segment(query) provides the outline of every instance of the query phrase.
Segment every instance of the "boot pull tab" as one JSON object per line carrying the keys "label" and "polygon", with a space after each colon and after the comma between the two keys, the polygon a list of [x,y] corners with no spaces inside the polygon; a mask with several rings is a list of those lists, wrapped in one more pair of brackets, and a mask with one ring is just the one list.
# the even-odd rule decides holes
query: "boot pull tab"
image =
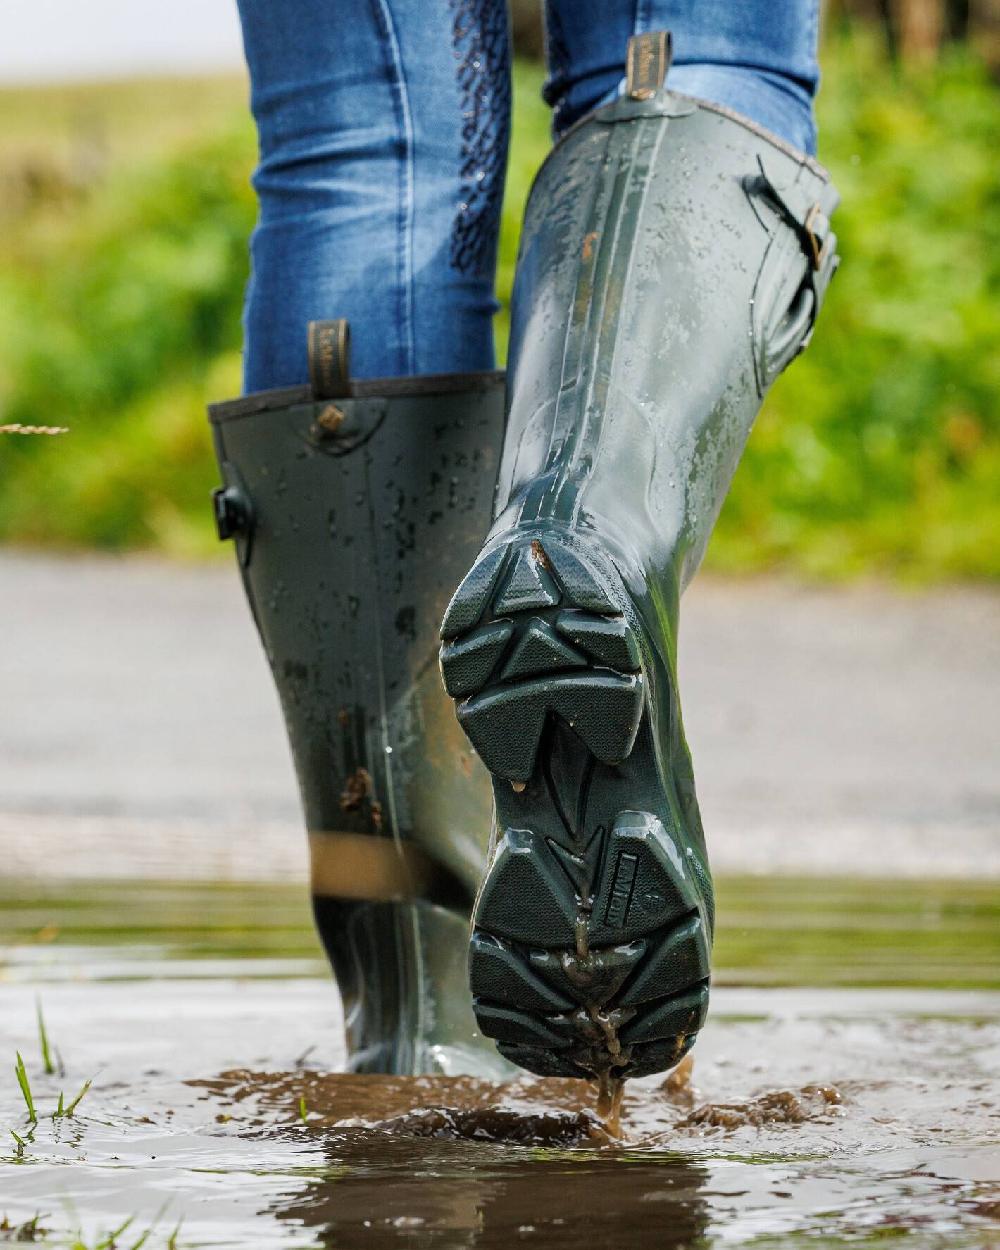
{"label": "boot pull tab", "polygon": [[663,88],[672,60],[672,37],[669,31],[662,30],[633,35],[628,41],[626,74],[626,95],[634,100],[647,100],[652,98]]}
{"label": "boot pull tab", "polygon": [[317,320],[308,322],[308,362],[313,398],[317,400],[345,397],[350,394],[350,335],[349,324],[346,319]]}

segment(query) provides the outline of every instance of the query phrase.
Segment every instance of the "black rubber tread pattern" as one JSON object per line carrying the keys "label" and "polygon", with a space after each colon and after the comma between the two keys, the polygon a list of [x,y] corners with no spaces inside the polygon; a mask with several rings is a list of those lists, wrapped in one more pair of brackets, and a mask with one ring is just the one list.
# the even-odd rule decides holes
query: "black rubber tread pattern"
{"label": "black rubber tread pattern", "polygon": [[610,560],[559,532],[520,532],[486,550],[457,591],[442,626],[441,667],[465,733],[493,775],[499,835],[476,903],[470,952],[470,981],[478,1023],[508,1059],[541,1076],[640,1075],[673,1067],[690,1047],[707,1011],[710,945],[699,867],[680,831],[682,804],[657,771],[639,637],[620,578]]}
{"label": "black rubber tread pattern", "polygon": [[553,670],[587,667],[587,658],[558,638],[549,624],[533,620],[524,630],[514,650],[507,661],[500,677],[506,681],[548,673]]}
{"label": "black rubber tread pattern", "polygon": [[453,697],[467,695],[479,689],[489,677],[496,665],[497,660],[504,651],[513,633],[513,624],[501,621],[485,627],[467,640],[444,646],[440,655],[447,693]]}
{"label": "black rubber tread pattern", "polygon": [[467,699],[458,708],[459,722],[486,766],[493,774],[514,782],[526,782],[533,774],[542,734],[550,715],[571,726],[593,755],[609,765],[626,758],[634,741],[642,711],[642,685],[640,676],[622,676],[589,668],[585,674],[568,673],[511,684]]}

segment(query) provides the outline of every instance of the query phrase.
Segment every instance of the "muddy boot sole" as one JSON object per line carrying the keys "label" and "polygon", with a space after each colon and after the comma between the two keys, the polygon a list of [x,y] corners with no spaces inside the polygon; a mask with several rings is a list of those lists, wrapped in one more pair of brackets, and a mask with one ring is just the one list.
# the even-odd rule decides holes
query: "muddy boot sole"
{"label": "muddy boot sole", "polygon": [[493,777],[497,838],[473,913],[469,970],[474,1009],[480,1028],[509,1060],[536,1074],[567,1076],[635,1076],[669,1069],[689,1050],[707,1012],[710,942],[696,858],[683,834],[677,795],[656,764],[651,699],[669,695],[651,688],[649,650],[621,578],[609,558],[561,529],[520,530],[486,549],[457,590],[442,624],[441,670],[462,727]]}

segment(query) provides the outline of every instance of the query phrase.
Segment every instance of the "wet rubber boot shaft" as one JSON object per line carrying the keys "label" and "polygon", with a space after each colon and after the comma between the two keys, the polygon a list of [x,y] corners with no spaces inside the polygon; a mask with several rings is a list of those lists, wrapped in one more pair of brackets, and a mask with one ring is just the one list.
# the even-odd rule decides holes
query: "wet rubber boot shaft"
{"label": "wet rubber boot shaft", "polygon": [[475,911],[469,971],[477,1019],[505,1056],[537,1074],[621,1077],[667,1070],[689,1049],[707,1014],[713,915],[711,881],[676,684],[679,594],[696,569],[766,388],[806,343],[837,257],[828,219],[837,197],[818,164],[727,111],[663,89],[670,41],[654,33],[632,41],[626,95],[573,127],[550,154],[531,191],[516,272],[509,368],[509,416],[498,487],[498,520],[443,618],[441,668],[463,729],[493,777],[497,826]]}
{"label": "wet rubber boot shaft", "polygon": [[314,323],[309,333],[313,384],[215,405],[210,413],[224,486],[215,495],[220,535],[234,538],[243,581],[281,700],[309,834],[315,916],[344,1000],[350,1063],[357,1070],[393,1072],[504,1070],[494,1048],[480,1038],[470,1007],[465,963],[469,911],[485,858],[491,803],[487,777],[457,727],[436,667],[437,621],[488,529],[502,438],[503,380],[499,374],[350,381],[345,323]]}

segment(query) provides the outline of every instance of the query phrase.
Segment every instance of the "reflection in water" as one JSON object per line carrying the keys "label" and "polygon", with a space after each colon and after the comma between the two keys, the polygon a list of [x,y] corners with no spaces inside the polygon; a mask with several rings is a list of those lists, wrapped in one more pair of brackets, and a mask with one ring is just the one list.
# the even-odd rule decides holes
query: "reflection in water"
{"label": "reflection in water", "polygon": [[[618,1154],[541,1148],[528,1157],[507,1147],[479,1145],[475,1168],[455,1144],[421,1142],[416,1152],[412,1142],[396,1139],[380,1146],[380,1166],[395,1166],[397,1175],[375,1190],[359,1165],[366,1147],[344,1140],[328,1144],[328,1173],[316,1179],[292,1202],[273,1211],[280,1217],[316,1230],[321,1246],[377,1248],[404,1244],[419,1231],[420,1244],[499,1249],[529,1241],[546,1248],[603,1246],[676,1248],[696,1245],[708,1229],[707,1208],[700,1194],[708,1179],[706,1168],[677,1154],[630,1160]],[[350,1173],[337,1175],[345,1165]]]}

